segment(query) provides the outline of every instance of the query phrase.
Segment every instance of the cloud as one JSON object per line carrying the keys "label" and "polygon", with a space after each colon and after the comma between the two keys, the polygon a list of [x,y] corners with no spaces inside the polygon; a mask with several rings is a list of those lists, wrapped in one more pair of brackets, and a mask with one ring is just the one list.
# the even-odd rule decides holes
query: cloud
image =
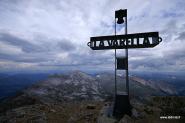
{"label": "cloud", "polygon": [[[0,1],[0,63],[1,71],[10,70],[13,65],[18,66],[13,69],[36,70],[42,69],[43,70],[74,69],[114,69],[114,51],[93,51],[87,46],[90,36],[109,35],[114,34],[114,11],[121,8],[128,8],[128,33],[159,31],[160,36],[163,38],[163,42],[154,48],[148,49],[137,49],[129,50],[129,65],[131,70],[161,70],[172,71],[185,70],[184,63],[185,59],[184,50],[185,25],[184,21],[185,17],[185,2],[182,0],[177,1],[159,0],[152,1],[144,0],[134,0],[131,2],[128,0],[121,1],[99,0],[86,1],[88,0],[71,1],[67,0],[47,0],[43,1],[35,0],[26,1],[22,0],[18,0],[12,1],[9,0],[5,1]],[[117,33],[122,35],[124,32],[124,28],[120,27]],[[124,50],[120,54],[124,54]],[[2,67],[4,66],[6,61],[6,67]],[[10,68],[8,68],[8,64],[10,64]]]}
{"label": "cloud", "polygon": [[[68,40],[63,39],[59,40],[53,39],[54,43],[46,43],[41,45],[37,44],[33,44],[28,40],[22,39],[16,36],[6,33],[0,33],[0,40],[1,46],[0,55],[0,59],[11,60],[15,62],[20,62],[35,63],[46,62],[55,60],[57,56],[55,55],[60,52],[66,53],[64,52],[70,52],[72,49],[73,51],[77,48]],[[44,40],[46,40],[50,41],[52,40],[46,39]],[[64,54],[59,53],[62,55]],[[38,40],[40,40],[39,38]]]}
{"label": "cloud", "polygon": [[180,32],[179,36],[175,39],[179,40],[184,40],[185,38],[185,32]]}
{"label": "cloud", "polygon": [[62,51],[72,51],[73,49],[73,52],[76,48],[74,44],[72,44],[70,40],[63,39],[62,42],[58,42],[58,46],[60,47]]}
{"label": "cloud", "polygon": [[7,33],[0,33],[0,41],[11,45],[16,46],[21,48],[23,52],[29,52],[27,53],[32,52],[43,52],[47,50],[43,48],[43,47],[35,45],[31,43],[30,43],[27,41],[18,37],[12,35]]}

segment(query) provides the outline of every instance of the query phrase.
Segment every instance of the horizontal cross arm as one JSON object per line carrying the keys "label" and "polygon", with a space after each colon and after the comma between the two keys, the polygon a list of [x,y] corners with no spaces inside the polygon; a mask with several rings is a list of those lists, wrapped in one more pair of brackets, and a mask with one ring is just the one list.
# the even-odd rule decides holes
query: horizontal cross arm
{"label": "horizontal cross arm", "polygon": [[159,44],[162,40],[162,38],[160,38],[158,32],[149,32],[145,33],[139,33],[123,35],[114,35],[104,36],[92,37],[90,38],[90,42],[88,42],[88,45],[91,49],[96,50],[113,49],[118,49],[135,48],[147,48],[154,47]]}

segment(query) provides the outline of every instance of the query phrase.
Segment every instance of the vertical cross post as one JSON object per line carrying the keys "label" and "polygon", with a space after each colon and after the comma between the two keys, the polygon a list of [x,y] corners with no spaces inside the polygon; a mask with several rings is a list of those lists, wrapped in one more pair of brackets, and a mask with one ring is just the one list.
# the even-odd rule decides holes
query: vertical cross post
{"label": "vertical cross post", "polygon": [[[127,35],[127,11],[126,9],[124,10],[119,10],[115,12],[115,41],[117,41],[116,36],[116,23],[121,24],[124,23],[125,23],[125,30],[125,35]],[[124,61],[126,61],[125,65],[126,64],[125,72],[126,78],[125,76],[126,84],[126,92],[128,95],[129,98],[129,78],[128,73],[129,75],[128,70],[128,49],[127,44],[128,46],[128,41],[125,43],[127,43],[126,45],[125,52],[125,56],[126,60]],[[116,87],[117,83],[117,79],[116,78],[117,74],[116,70],[117,72],[117,68],[116,64],[117,64],[116,58],[117,60],[116,53],[116,48],[115,50],[115,96],[117,93],[117,85]],[[118,18],[118,21],[116,22],[116,18]],[[123,17],[125,17],[125,22],[124,21]]]}
{"label": "vertical cross post", "polygon": [[[129,84],[128,67],[128,49],[127,44],[128,46],[128,41],[126,41],[125,53],[125,57],[117,57],[116,51],[116,47],[115,50],[115,99],[114,103],[113,116],[119,118],[123,116],[123,114],[126,114],[131,115],[131,107],[129,99]],[[127,35],[127,11],[126,9],[124,10],[119,10],[115,12],[115,36],[114,41],[117,42],[116,25],[119,24],[125,24],[125,35]],[[126,93],[120,92],[118,94],[117,89],[117,70],[125,70],[126,78],[125,76],[126,84]],[[116,20],[117,18],[117,22]],[[119,38],[118,40],[120,40]]]}
{"label": "vertical cross post", "polygon": [[[115,51],[115,98],[117,94],[117,81],[116,76],[117,72],[116,71],[117,67],[116,63],[117,65],[116,61],[117,63],[116,58],[116,48]],[[115,41],[116,39],[116,15],[115,17]]]}
{"label": "vertical cross post", "polygon": [[[128,70],[128,48],[125,49],[126,63],[126,90],[129,98],[129,78],[128,73],[129,75]],[[127,16],[126,14],[125,21],[125,35],[127,35]],[[128,42],[127,41],[127,43],[128,43]]]}

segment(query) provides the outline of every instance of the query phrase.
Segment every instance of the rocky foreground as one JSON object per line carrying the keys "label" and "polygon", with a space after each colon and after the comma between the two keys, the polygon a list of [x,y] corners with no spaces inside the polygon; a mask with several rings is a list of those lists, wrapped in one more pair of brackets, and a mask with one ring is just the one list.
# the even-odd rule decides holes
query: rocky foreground
{"label": "rocky foreground", "polygon": [[[126,115],[122,118],[118,120],[111,117],[103,116],[104,114],[102,113],[103,107],[107,106],[107,102],[95,101],[84,101],[56,103],[56,104],[52,103],[46,104],[38,103],[26,105],[11,109],[3,113],[1,113],[0,119],[1,123],[98,123],[153,123],[184,123],[185,119],[185,97],[153,97],[151,101],[145,104],[137,102],[132,102],[133,109],[132,110],[132,116],[130,116]],[[177,119],[160,119],[161,116],[178,116]]]}
{"label": "rocky foreground", "polygon": [[[137,77],[130,77],[131,91],[133,90],[136,93],[132,93],[131,103],[133,107],[132,112],[132,116],[125,115],[122,119],[115,119],[112,117],[104,117],[102,111],[113,99],[114,76],[110,74],[102,74],[94,76],[89,75],[82,72],[77,71],[67,75],[55,75],[51,76],[46,80],[40,82],[24,90],[16,96],[5,100],[0,103],[0,122],[3,123],[57,123],[92,123],[99,122],[111,123],[115,122],[124,123],[150,123],[168,123],[184,123],[185,109],[185,97],[169,96],[166,95],[176,94],[176,90],[174,90],[171,86],[164,83],[162,85],[156,84],[151,81],[147,81]],[[177,119],[160,119],[161,116],[181,116]],[[122,85],[123,75],[118,78],[118,84]]]}

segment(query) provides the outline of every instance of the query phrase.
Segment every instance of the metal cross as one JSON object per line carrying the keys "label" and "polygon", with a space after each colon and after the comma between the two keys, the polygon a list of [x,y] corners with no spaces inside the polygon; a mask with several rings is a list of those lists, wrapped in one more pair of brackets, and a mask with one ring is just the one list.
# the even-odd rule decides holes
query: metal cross
{"label": "metal cross", "polygon": [[[128,49],[135,48],[150,48],[154,47],[159,44],[162,40],[161,36],[160,38],[158,32],[147,32],[143,33],[127,34],[127,9],[122,10],[122,9],[119,10],[115,11],[115,35],[101,36],[95,37],[91,37],[90,40],[91,41],[86,44],[93,50],[102,50],[115,49],[115,98],[113,115],[116,116],[118,116],[127,113],[125,114],[130,114],[129,107],[128,109],[126,108],[130,106],[129,97],[129,85],[128,66]],[[116,71],[118,70],[125,70],[126,72],[126,87],[127,95],[125,96],[121,96],[117,94],[117,88]],[[125,25],[125,34],[123,35],[117,35],[116,32],[116,25],[118,24],[122,24],[124,23]],[[125,49],[125,57],[123,58],[116,57],[116,49]],[[127,104],[124,107],[122,103]],[[127,102],[129,103],[124,103]]]}

